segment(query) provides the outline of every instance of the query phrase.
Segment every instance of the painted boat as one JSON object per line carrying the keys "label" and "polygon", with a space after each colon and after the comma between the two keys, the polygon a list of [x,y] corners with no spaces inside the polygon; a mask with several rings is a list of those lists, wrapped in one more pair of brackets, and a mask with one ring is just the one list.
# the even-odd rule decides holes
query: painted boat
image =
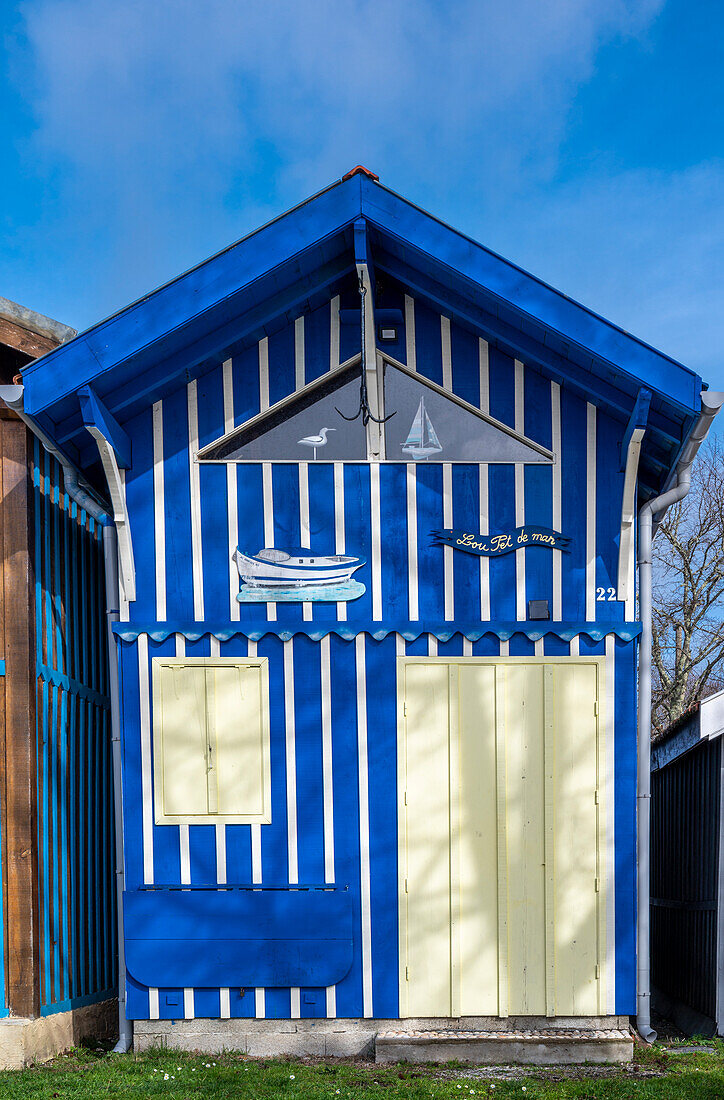
{"label": "painted boat", "polygon": [[410,455],[414,460],[427,459],[430,455],[439,453],[443,449],[436,432],[424,405],[424,397],[422,397],[406,440],[402,445],[402,450]]}
{"label": "painted boat", "polygon": [[289,551],[273,548],[264,548],[253,555],[245,554],[237,547],[234,557],[242,582],[246,585],[254,587],[300,587],[343,584],[348,582],[356,570],[365,564],[365,559],[344,555],[316,555],[305,549]]}

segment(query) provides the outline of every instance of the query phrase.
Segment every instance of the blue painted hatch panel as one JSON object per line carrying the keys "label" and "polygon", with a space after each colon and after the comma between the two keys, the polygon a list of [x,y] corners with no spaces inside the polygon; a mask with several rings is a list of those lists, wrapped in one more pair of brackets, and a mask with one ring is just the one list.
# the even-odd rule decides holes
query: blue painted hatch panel
{"label": "blue painted hatch panel", "polygon": [[317,889],[189,889],[153,889],[124,892],[124,915],[127,970],[137,982],[149,987],[255,987],[326,986],[338,983],[350,969],[353,959],[352,906],[348,891],[341,888]]}

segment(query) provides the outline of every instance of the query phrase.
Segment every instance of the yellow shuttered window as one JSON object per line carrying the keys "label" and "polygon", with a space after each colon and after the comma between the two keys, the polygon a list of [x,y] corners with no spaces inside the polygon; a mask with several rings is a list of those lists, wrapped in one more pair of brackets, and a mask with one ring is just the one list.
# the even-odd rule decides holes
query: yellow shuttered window
{"label": "yellow shuttered window", "polygon": [[154,802],[156,824],[205,823],[270,823],[270,774],[268,665],[266,659],[206,658],[153,658],[153,680]]}

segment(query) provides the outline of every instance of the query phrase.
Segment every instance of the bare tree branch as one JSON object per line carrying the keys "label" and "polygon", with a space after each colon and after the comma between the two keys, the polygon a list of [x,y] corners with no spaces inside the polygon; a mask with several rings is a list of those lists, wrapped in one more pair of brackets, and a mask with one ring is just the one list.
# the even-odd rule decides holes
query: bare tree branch
{"label": "bare tree branch", "polygon": [[654,571],[653,590],[653,691],[652,708],[654,732],[661,732],[675,721],[699,699],[724,686],[724,449],[715,440],[703,447],[692,471],[692,486],[687,497],[668,511],[660,525],[653,546]]}

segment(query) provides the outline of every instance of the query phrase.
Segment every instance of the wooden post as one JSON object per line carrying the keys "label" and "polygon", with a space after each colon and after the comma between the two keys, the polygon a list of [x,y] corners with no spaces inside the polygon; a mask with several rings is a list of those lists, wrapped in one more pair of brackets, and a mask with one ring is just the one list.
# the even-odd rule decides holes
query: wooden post
{"label": "wooden post", "polygon": [[38,951],[38,901],[36,827],[35,632],[34,568],[32,548],[32,490],[30,478],[30,440],[25,424],[7,409],[0,410],[0,515],[2,626],[6,672],[4,683],[4,719],[0,749],[0,798],[2,805],[2,865],[4,892],[6,996],[11,1015],[23,1017],[39,1016],[40,1009]]}

